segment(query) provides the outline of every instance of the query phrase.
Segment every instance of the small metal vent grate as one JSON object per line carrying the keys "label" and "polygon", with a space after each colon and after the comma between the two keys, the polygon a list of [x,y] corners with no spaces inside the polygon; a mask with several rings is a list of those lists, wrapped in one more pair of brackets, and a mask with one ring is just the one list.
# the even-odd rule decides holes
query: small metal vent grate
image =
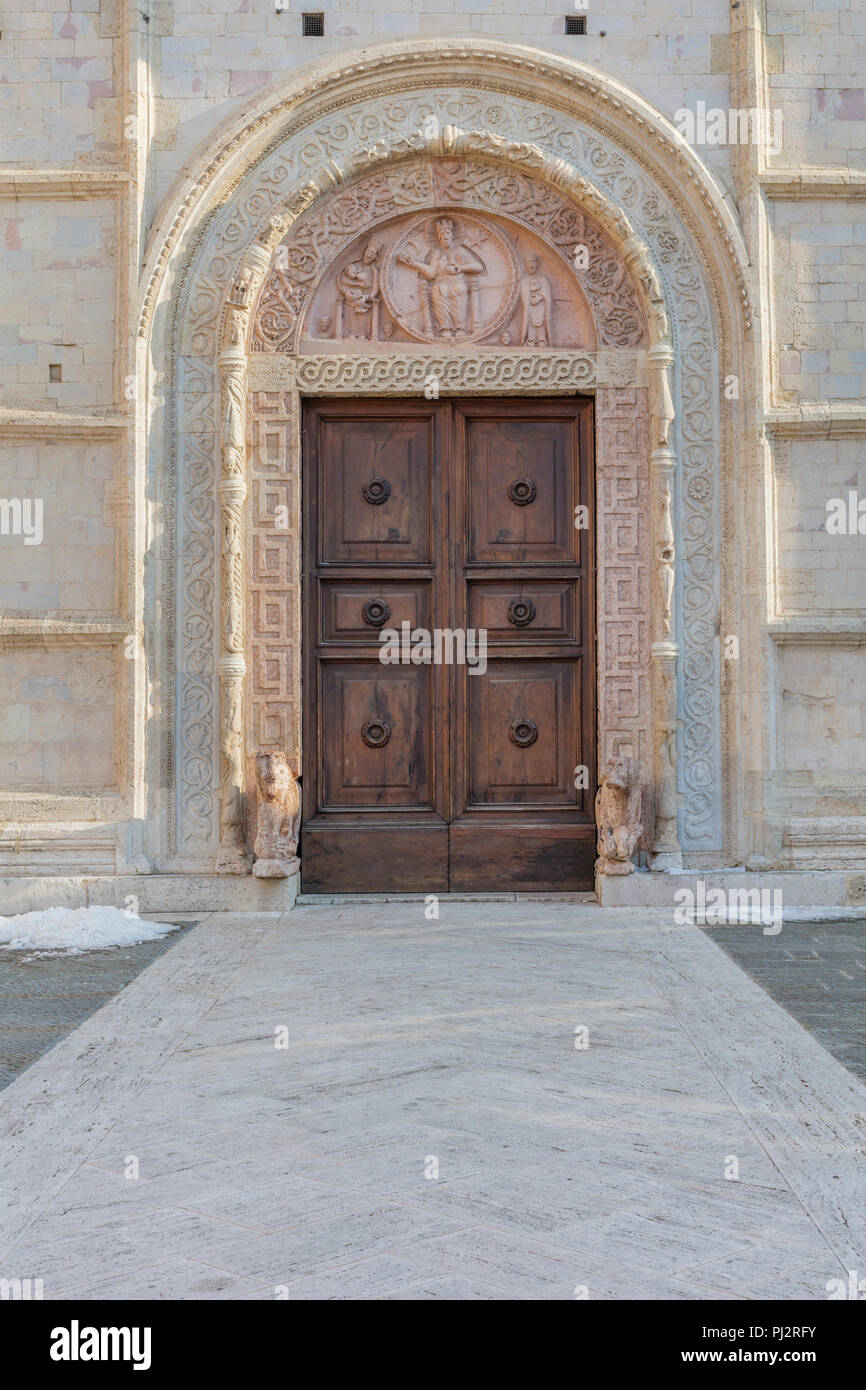
{"label": "small metal vent grate", "polygon": [[586,16],[575,16],[567,15],[565,18],[565,30],[566,34],[571,34],[586,35]]}
{"label": "small metal vent grate", "polygon": [[320,12],[318,13],[302,13],[303,32],[303,36],[324,36],[324,14]]}

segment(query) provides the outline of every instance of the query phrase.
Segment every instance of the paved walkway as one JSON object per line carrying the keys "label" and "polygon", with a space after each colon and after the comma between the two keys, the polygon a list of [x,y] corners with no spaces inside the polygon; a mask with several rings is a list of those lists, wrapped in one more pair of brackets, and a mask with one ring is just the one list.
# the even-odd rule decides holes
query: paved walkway
{"label": "paved walkway", "polygon": [[866,919],[826,922],[786,922],[775,947],[769,951],[762,933],[718,928],[707,931],[768,993],[811,1032],[823,1045],[857,1077],[866,1083]]}
{"label": "paved walkway", "polygon": [[110,950],[90,951],[79,955],[37,952],[30,950],[0,949],[0,1088],[6,1086],[20,1073],[106,1003],[161,954],[177,942],[177,935]]}
{"label": "paved walkway", "polygon": [[826,1281],[866,1267],[866,1089],[701,932],[574,903],[443,903],[439,921],[425,921],[422,903],[301,907],[285,918],[210,916],[1,1094],[4,1204],[0,1222],[0,1277],[43,1279],[45,1297],[491,1299],[654,1298],[826,1298]]}

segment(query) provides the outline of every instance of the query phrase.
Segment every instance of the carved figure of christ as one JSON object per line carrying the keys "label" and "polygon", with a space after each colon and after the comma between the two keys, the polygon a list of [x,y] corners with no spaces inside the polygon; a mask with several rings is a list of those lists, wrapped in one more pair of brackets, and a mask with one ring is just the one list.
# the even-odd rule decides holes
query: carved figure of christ
{"label": "carved figure of christ", "polygon": [[470,290],[466,277],[483,273],[486,268],[478,255],[471,249],[455,244],[453,223],[447,218],[436,223],[437,246],[432,249],[424,261],[404,253],[398,256],[399,261],[413,269],[430,284],[430,301],[436,328],[441,335],[451,337],[471,331],[473,326],[469,321]]}

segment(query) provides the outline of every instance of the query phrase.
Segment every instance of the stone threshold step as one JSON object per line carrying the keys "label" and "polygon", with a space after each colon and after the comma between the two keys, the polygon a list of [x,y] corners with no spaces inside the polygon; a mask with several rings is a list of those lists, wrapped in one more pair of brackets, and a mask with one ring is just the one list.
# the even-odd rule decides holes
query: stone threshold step
{"label": "stone threshold step", "polygon": [[598,901],[594,892],[492,892],[460,893],[441,892],[435,893],[328,894],[300,893],[296,900],[296,906],[324,906],[372,904],[394,902],[426,902],[428,898],[434,897],[440,902],[490,903],[495,902],[535,902],[576,903],[596,905]]}

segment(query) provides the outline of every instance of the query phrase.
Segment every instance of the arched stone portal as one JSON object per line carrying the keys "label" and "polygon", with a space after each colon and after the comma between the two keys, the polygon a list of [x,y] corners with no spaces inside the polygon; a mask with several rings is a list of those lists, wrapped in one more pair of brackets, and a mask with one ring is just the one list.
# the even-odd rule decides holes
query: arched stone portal
{"label": "arched stone portal", "polygon": [[[737,370],[747,318],[741,248],[724,200],[686,146],[638,99],[587,69],[500,44],[385,49],[344,72],[323,70],[290,92],[264,98],[180,195],[164,224],[172,227],[153,255],[140,332],[149,339],[156,382],[175,389],[154,399],[149,436],[166,527],[155,546],[164,638],[155,658],[155,707],[166,776],[151,855],[163,868],[245,871],[249,865],[243,803],[255,748],[283,748],[297,765],[300,752],[300,403],[303,395],[422,394],[433,377],[441,394],[596,393],[600,762],[623,751],[636,756],[656,796],[653,847],[659,867],[678,865],[682,851],[723,861],[726,839],[718,631],[722,480],[743,421],[736,405],[720,419],[719,379]],[[435,298],[419,287],[417,266],[435,251],[435,221],[445,214],[468,260],[485,265],[486,288]]]}

